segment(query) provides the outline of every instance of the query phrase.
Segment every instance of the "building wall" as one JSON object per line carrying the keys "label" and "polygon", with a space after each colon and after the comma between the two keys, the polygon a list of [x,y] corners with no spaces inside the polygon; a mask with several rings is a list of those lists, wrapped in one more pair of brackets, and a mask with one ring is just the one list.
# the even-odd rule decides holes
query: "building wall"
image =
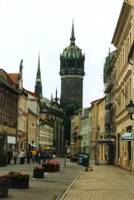
{"label": "building wall", "polygon": [[16,144],[16,140],[17,122],[17,109],[18,95],[19,93],[14,84],[11,80],[7,73],[4,70],[0,69],[0,134],[6,134],[7,138],[8,147],[10,146],[14,147]]}
{"label": "building wall", "polygon": [[35,95],[30,92],[28,92],[28,128],[27,137],[28,143],[31,143],[33,140],[33,144],[34,142],[38,147],[39,133],[39,110],[38,99]]}
{"label": "building wall", "polygon": [[105,98],[102,99],[102,100],[98,102],[98,121],[99,135],[100,136],[105,134]]}
{"label": "building wall", "polygon": [[105,98],[103,98],[98,102],[97,107],[98,105],[98,136],[97,134],[98,139],[96,155],[97,158],[96,158],[99,162],[99,164],[103,164],[106,163],[106,155],[105,157],[106,153],[107,145],[105,142],[99,142],[99,140],[102,136],[103,139],[105,136]]}
{"label": "building wall", "polygon": [[80,115],[74,115],[73,117],[72,115],[71,122],[71,140],[70,147],[72,156],[73,155],[75,155],[81,152],[81,143],[80,128]]}
{"label": "building wall", "polygon": [[45,124],[41,126],[40,129],[40,135],[39,144],[44,148],[53,148],[53,127],[48,124],[49,125]]}
{"label": "building wall", "polygon": [[131,98],[134,102],[134,71],[133,66],[129,64],[128,59],[128,55],[132,44],[134,39],[134,9],[126,3],[123,3],[123,5],[121,11],[115,31],[112,42],[115,46],[117,49],[116,60],[115,64],[116,76],[116,93],[115,97],[116,101],[116,126],[117,130],[116,149],[117,149],[116,154],[116,164],[124,168],[130,169],[132,166],[133,159],[131,155],[131,159],[130,157],[130,153],[132,155],[131,148],[132,150],[132,143],[131,141],[131,146],[129,141],[121,141],[121,135],[125,132],[131,129],[132,129],[132,121],[131,121],[126,109],[126,106],[130,101]]}
{"label": "building wall", "polygon": [[52,120],[48,118],[52,116],[50,114],[48,117],[48,114],[45,114],[41,113],[40,116],[41,123],[40,127],[39,142],[40,146],[44,148],[51,148],[51,150],[54,146],[54,125]]}
{"label": "building wall", "polygon": [[93,160],[97,163],[95,164],[102,163],[103,163],[105,159],[105,144],[100,143],[100,138],[105,135],[105,98],[101,98],[96,100],[91,103],[91,132],[90,136],[91,150],[90,149],[91,155],[91,160]]}
{"label": "building wall", "polygon": [[91,103],[91,133],[90,137],[91,145],[91,152],[90,150],[91,154],[90,159],[94,161],[96,158],[96,143],[98,136],[98,111],[97,102],[100,100],[96,100],[92,102]]}
{"label": "building wall", "polygon": [[90,109],[88,108],[84,108],[83,110],[82,108],[81,117],[81,121],[80,130],[80,134],[82,137],[81,142],[81,146],[82,152],[89,154],[90,152],[90,120],[89,115]]}
{"label": "building wall", "polygon": [[72,108],[73,109],[74,107],[74,110],[78,109],[82,107],[83,91],[83,77],[79,75],[80,76],[76,75],[67,75],[61,78],[61,101],[63,108],[64,109],[69,108],[66,106],[70,105]]}
{"label": "building wall", "polygon": [[26,149],[27,147],[27,131],[28,123],[27,125],[28,111],[28,100],[26,94],[21,93],[23,94],[19,95],[18,102],[18,112],[17,127],[17,148],[19,152],[22,149]]}
{"label": "building wall", "polygon": [[32,143],[32,142],[37,145],[37,116],[32,113],[28,112],[28,143]]}

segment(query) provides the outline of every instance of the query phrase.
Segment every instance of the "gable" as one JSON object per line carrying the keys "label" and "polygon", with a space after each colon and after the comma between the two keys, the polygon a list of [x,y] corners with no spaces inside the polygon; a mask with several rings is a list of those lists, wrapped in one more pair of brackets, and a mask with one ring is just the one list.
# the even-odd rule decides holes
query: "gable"
{"label": "gable", "polygon": [[13,82],[7,73],[2,69],[0,69],[0,78],[1,78],[5,81],[11,86],[15,88],[15,86]]}

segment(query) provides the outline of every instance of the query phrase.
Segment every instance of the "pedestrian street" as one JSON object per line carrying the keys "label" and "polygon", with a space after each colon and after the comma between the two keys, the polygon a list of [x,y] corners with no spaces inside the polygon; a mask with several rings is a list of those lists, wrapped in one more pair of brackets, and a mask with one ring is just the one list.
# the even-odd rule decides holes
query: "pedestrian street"
{"label": "pedestrian street", "polygon": [[76,177],[72,184],[64,194],[60,200],[134,200],[134,175],[130,173],[130,172],[120,168],[114,166],[106,165],[93,165],[93,171],[87,171],[81,170],[80,174]]}

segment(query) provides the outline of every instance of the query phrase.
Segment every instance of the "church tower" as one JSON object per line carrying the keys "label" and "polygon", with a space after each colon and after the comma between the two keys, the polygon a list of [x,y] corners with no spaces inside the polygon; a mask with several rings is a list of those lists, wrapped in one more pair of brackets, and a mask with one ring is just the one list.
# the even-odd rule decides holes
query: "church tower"
{"label": "church tower", "polygon": [[41,98],[42,96],[42,83],[41,78],[40,65],[40,56],[39,54],[38,61],[38,67],[36,77],[35,90],[36,95]]}
{"label": "church tower", "polygon": [[74,114],[76,110],[82,108],[83,100],[83,78],[85,73],[84,72],[84,63],[85,57],[82,53],[82,51],[79,47],[75,45],[74,22],[73,24],[72,22],[72,28],[70,41],[70,45],[64,49],[62,54],[60,56],[60,66],[61,86],[61,105],[67,119],[65,119],[65,126],[64,126],[66,134],[65,138],[70,141],[70,117]]}

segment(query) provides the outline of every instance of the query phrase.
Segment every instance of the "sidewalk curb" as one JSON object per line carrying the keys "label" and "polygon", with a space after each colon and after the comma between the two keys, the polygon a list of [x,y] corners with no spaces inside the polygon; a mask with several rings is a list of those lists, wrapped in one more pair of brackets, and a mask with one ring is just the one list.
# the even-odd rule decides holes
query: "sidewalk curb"
{"label": "sidewalk curb", "polygon": [[74,179],[71,183],[67,188],[63,194],[64,195],[60,195],[62,196],[58,199],[60,200],[64,200],[67,194],[75,182],[79,177],[81,173],[81,170],[79,170],[78,173]]}

